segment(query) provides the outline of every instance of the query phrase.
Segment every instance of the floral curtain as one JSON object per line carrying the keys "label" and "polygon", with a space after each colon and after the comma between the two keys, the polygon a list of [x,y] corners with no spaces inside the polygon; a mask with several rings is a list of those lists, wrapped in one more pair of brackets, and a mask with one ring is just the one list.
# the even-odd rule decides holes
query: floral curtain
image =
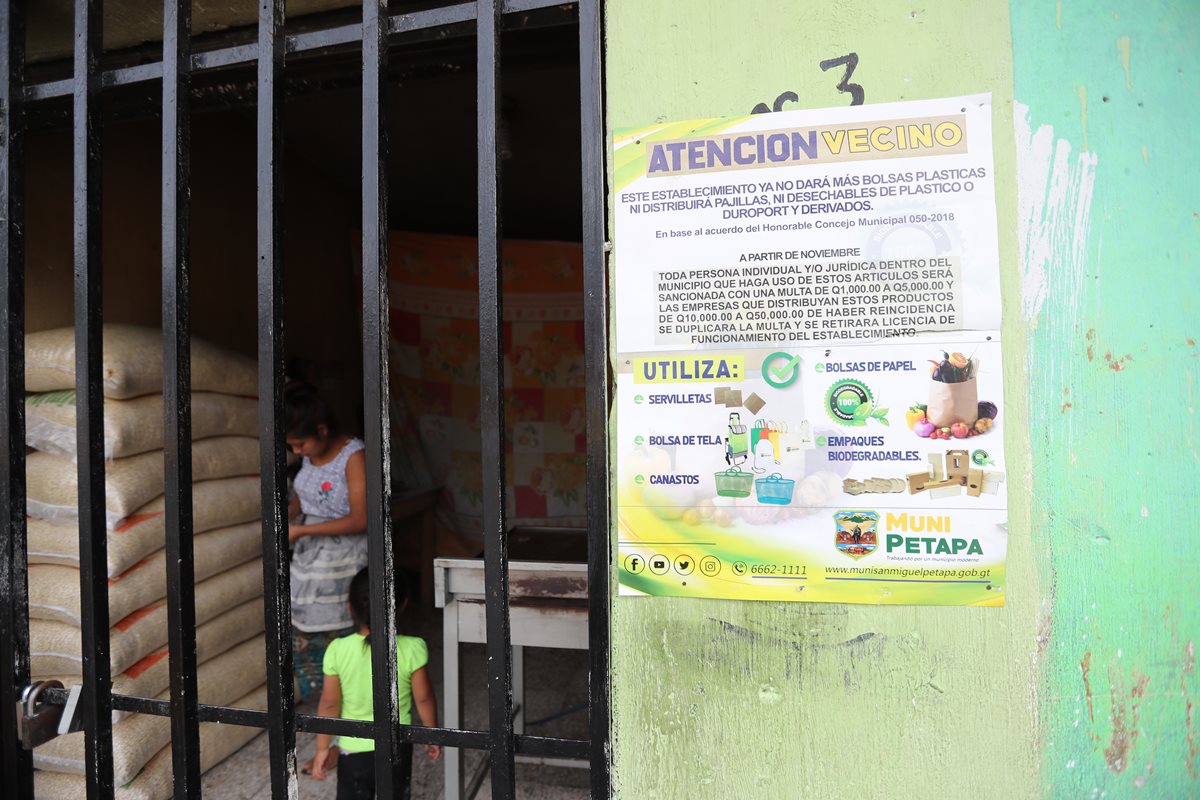
{"label": "floral curtain", "polygon": [[[504,300],[505,412],[509,519],[513,525],[584,525],[584,383],[581,246],[576,243],[508,241],[503,244]],[[393,441],[394,458],[402,462],[408,455],[426,462],[436,484],[446,489],[443,521],[465,535],[477,535],[482,528],[479,398],[479,341],[477,305],[477,243],[474,238],[400,232],[390,234],[390,278],[393,393],[407,413],[416,442],[401,431]]]}

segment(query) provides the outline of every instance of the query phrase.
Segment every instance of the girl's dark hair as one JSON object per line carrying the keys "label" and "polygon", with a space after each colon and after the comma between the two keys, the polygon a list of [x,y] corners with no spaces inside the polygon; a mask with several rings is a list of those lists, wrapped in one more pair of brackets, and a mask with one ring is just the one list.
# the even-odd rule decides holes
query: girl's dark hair
{"label": "girl's dark hair", "polygon": [[336,421],[333,410],[318,394],[314,387],[300,382],[294,382],[285,387],[284,399],[286,416],[286,436],[305,437],[317,436],[319,426],[323,424],[331,435],[338,432]]}
{"label": "girl's dark hair", "polygon": [[[349,591],[349,604],[353,621],[359,626],[369,628],[370,624],[370,593],[369,568],[364,568],[355,575],[350,584]],[[364,637],[364,647],[370,647],[370,633]]]}
{"label": "girl's dark hair", "polygon": [[[349,591],[349,604],[352,617],[356,625],[370,629],[370,591],[369,568],[364,568],[355,575],[350,584]],[[396,580],[396,590],[395,601],[400,613],[406,608],[408,597],[407,583],[402,573],[397,572],[395,576]],[[370,647],[370,633],[364,637],[364,647]]]}

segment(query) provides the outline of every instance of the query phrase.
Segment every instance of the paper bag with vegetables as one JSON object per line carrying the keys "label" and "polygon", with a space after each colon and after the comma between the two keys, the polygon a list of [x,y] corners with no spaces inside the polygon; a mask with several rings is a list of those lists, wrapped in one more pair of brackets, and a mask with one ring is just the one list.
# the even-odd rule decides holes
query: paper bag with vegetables
{"label": "paper bag with vegetables", "polygon": [[956,353],[943,353],[942,362],[932,361],[930,388],[926,417],[937,428],[948,427],[960,422],[969,427],[974,426],[978,416],[978,397],[976,376],[978,372],[978,360]]}

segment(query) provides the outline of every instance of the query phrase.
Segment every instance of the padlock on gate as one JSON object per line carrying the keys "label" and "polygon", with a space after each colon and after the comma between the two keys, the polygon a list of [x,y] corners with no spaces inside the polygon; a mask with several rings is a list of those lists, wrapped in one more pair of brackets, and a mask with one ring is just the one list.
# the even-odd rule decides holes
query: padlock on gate
{"label": "padlock on gate", "polygon": [[80,716],[76,713],[82,686],[73,686],[65,706],[43,702],[42,695],[46,689],[63,689],[63,684],[55,679],[36,682],[24,688],[17,704],[17,733],[24,749],[30,750],[63,734],[79,730]]}

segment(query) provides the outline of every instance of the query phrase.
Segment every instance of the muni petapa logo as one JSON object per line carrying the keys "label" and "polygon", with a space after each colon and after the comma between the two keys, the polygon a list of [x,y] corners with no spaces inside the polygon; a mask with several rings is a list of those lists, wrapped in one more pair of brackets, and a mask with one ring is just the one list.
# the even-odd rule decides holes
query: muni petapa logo
{"label": "muni petapa logo", "polygon": [[878,531],[879,513],[875,511],[859,510],[841,510],[834,513],[835,525],[835,545],[838,551],[857,560],[873,553],[878,545]]}

